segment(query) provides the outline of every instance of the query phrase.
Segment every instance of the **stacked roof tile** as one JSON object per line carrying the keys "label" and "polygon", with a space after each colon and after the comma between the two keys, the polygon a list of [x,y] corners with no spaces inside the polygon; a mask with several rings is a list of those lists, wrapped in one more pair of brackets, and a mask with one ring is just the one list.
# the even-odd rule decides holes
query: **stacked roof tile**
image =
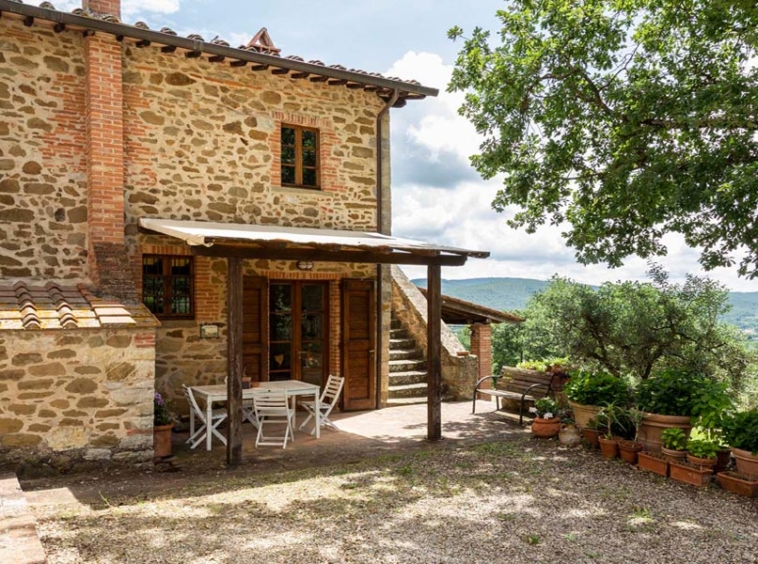
{"label": "stacked roof tile", "polygon": [[68,286],[49,281],[45,286],[31,286],[22,281],[11,285],[0,285],[0,330],[70,329],[112,327],[150,327],[157,326],[158,322],[142,304],[126,306],[118,302],[100,298],[91,293],[84,285]]}

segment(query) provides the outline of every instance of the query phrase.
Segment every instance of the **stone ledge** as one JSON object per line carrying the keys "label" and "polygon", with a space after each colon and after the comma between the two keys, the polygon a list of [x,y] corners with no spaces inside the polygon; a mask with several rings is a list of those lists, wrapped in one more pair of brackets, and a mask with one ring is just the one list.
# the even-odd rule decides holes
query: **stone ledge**
{"label": "stone ledge", "polygon": [[25,498],[15,474],[0,474],[0,562],[18,564],[45,564],[47,560],[36,530],[34,518],[29,511]]}

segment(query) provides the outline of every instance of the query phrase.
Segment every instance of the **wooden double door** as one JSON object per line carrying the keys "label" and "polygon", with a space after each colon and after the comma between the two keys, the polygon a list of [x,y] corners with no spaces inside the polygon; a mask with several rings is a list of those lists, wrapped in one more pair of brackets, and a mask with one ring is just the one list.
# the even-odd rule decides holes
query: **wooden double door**
{"label": "wooden double door", "polygon": [[330,360],[330,323],[341,322],[341,371],[346,380],[343,392],[343,410],[371,409],[376,407],[375,395],[376,385],[374,356],[375,326],[374,286],[372,281],[356,280],[344,280],[341,289],[341,320],[331,319],[329,283],[316,281],[280,281],[257,277],[245,277],[243,292],[243,359],[245,374],[255,381],[267,381],[295,379],[323,386],[329,374]]}

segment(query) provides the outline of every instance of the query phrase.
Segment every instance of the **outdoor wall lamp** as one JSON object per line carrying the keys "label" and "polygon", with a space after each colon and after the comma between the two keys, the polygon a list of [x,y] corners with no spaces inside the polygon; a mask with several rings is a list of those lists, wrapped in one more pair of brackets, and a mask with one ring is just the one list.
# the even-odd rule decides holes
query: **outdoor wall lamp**
{"label": "outdoor wall lamp", "polygon": [[311,261],[299,261],[296,263],[296,267],[300,270],[309,271],[313,269],[314,265],[315,264]]}

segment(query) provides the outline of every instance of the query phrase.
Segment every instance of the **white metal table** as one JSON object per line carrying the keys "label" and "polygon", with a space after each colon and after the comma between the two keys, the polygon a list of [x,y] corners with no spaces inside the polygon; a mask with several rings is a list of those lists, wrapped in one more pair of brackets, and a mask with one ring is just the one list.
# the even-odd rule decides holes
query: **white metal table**
{"label": "white metal table", "polygon": [[[289,399],[299,396],[314,396],[315,412],[320,414],[320,386],[295,380],[282,380],[284,381],[257,382],[253,384],[254,387],[242,390],[243,400],[252,400],[257,391],[285,391]],[[193,394],[204,399],[206,406],[206,413],[207,421],[211,421],[212,413],[212,403],[217,402],[228,402],[227,388],[225,384],[218,385],[192,386]],[[315,437],[320,439],[320,418],[316,418],[315,427]],[[206,449],[211,451],[211,443],[212,433],[208,432],[206,442]],[[194,427],[194,412],[190,409],[191,426]]]}

